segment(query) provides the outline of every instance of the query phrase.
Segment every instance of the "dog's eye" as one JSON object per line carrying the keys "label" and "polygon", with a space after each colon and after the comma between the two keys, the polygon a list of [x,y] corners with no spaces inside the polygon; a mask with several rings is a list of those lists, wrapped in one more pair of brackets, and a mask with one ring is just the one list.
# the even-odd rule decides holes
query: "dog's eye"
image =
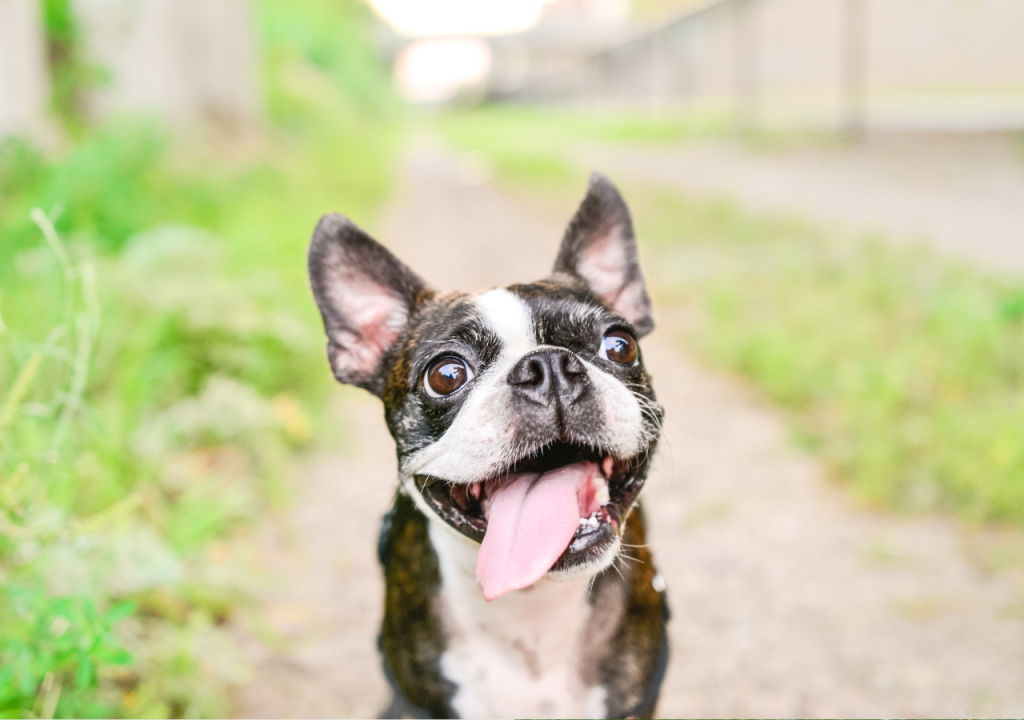
{"label": "dog's eye", "polygon": [[614,330],[605,335],[602,340],[599,353],[601,357],[615,363],[626,365],[632,364],[637,360],[638,352],[636,342],[630,334],[624,331]]}
{"label": "dog's eye", "polygon": [[472,377],[472,372],[468,365],[461,358],[448,356],[438,359],[431,363],[424,376],[424,388],[427,394],[432,397],[443,397],[453,393],[465,385]]}

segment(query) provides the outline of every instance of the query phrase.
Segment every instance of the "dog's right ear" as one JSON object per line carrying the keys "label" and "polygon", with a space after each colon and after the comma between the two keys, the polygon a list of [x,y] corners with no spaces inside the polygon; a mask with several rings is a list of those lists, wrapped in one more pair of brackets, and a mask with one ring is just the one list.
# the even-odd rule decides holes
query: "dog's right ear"
{"label": "dog's right ear", "polygon": [[370,237],[347,218],[337,214],[329,214],[322,217],[314,232],[308,254],[308,270],[313,293],[322,316],[328,340],[327,353],[335,377],[339,382],[359,386],[379,396],[383,393],[385,362],[417,302],[421,300],[426,287],[423,281],[384,247]]}
{"label": "dog's right ear", "polygon": [[604,175],[595,172],[591,175],[586,196],[566,229],[554,269],[555,273],[566,273],[582,279],[594,293],[632,324],[639,338],[653,330],[654,320],[651,305],[637,258],[637,251],[631,216],[624,200],[614,185]]}

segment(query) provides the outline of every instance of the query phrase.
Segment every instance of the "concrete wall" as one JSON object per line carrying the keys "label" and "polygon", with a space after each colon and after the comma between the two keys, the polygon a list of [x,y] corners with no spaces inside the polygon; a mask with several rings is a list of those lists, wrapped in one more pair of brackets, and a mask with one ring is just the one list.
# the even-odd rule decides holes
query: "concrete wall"
{"label": "concrete wall", "polygon": [[85,33],[87,57],[109,73],[109,83],[91,92],[90,111],[100,119],[122,111],[149,112],[178,125],[212,122],[239,129],[257,124],[261,116],[261,96],[259,86],[259,65],[250,0],[74,0],[74,8]]}
{"label": "concrete wall", "polygon": [[0,137],[12,134],[32,134],[39,129],[44,119],[49,95],[49,83],[45,52],[45,44],[38,0],[0,0]]}
{"label": "concrete wall", "polygon": [[591,57],[579,59],[577,71],[531,81],[518,96],[523,99],[662,106],[669,105],[725,109],[752,123],[835,126],[863,120],[870,125],[892,127],[959,127],[975,129],[1024,127],[1024,0],[721,0]]}

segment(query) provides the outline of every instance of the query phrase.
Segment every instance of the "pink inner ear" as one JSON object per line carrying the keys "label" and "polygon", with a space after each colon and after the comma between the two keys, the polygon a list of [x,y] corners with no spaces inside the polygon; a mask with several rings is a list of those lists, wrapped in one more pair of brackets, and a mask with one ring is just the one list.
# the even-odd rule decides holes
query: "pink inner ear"
{"label": "pink inner ear", "polygon": [[343,281],[334,284],[330,289],[331,298],[336,307],[344,308],[346,320],[352,331],[335,331],[332,337],[337,347],[332,358],[336,372],[341,371],[355,375],[369,375],[375,371],[383,355],[397,338],[407,319],[407,312],[403,302],[384,287],[369,281],[364,276],[350,276]]}
{"label": "pink inner ear", "polygon": [[630,322],[637,322],[647,313],[644,301],[644,285],[642,280],[638,279],[626,284],[626,279],[630,266],[626,251],[626,245],[621,226],[616,225],[604,236],[593,242],[581,253],[576,270],[584,278],[595,293]]}
{"label": "pink inner ear", "polygon": [[613,305],[624,283],[627,269],[627,259],[623,240],[621,227],[615,226],[609,233],[588,245],[579,258],[576,270],[588,283],[594,292]]}
{"label": "pink inner ear", "polygon": [[642,279],[637,279],[625,286],[619,291],[614,299],[606,299],[616,311],[632,323],[636,324],[649,316],[649,307],[645,300],[645,287]]}

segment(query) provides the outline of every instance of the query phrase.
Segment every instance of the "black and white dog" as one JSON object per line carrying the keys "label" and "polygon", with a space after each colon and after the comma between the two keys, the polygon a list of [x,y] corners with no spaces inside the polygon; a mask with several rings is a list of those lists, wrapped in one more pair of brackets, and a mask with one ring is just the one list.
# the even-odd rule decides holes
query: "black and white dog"
{"label": "black and white dog", "polygon": [[380,538],[380,558],[386,578],[385,613],[379,642],[396,701],[387,712],[417,717],[651,717],[667,662],[665,590],[646,547],[643,515],[637,502],[659,434],[662,415],[636,341],[654,328],[650,303],[638,265],[631,217],[619,193],[605,177],[594,173],[584,200],[567,228],[552,274],[542,281],[469,293],[438,293],[345,217],[326,214],[315,229],[308,257],[311,285],[326,328],[328,357],[336,380],[364,388],[383,400],[387,424],[397,446],[400,485]]}

